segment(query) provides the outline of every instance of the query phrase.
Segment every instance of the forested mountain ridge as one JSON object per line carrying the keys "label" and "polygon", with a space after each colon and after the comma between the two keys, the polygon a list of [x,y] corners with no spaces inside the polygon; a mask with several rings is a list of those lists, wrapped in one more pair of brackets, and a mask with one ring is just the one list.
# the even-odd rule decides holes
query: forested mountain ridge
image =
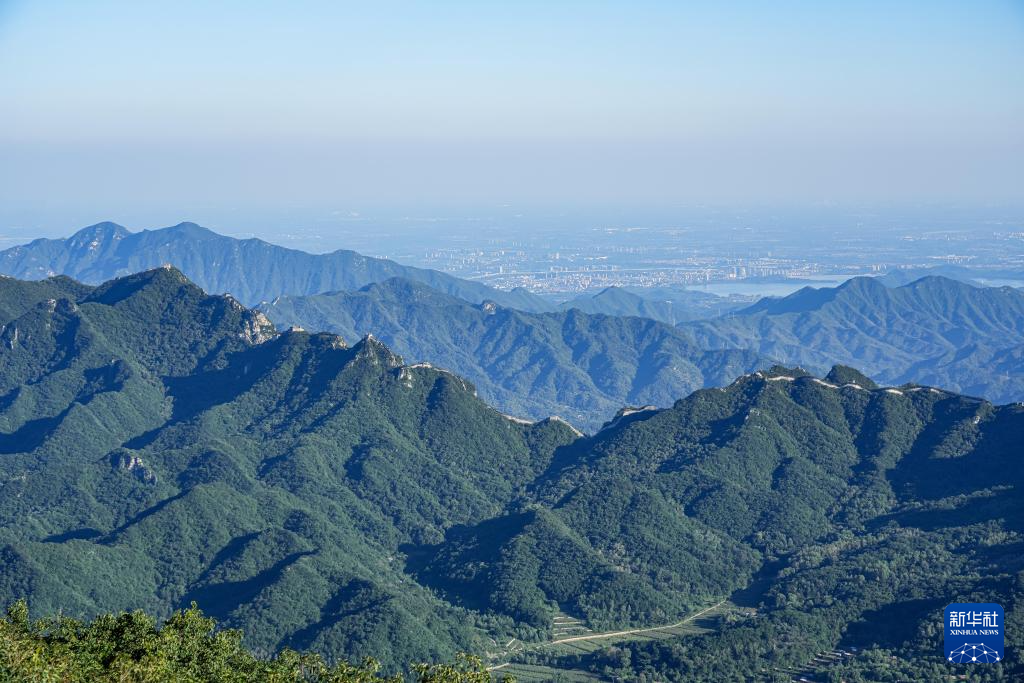
{"label": "forested mountain ridge", "polygon": [[[621,620],[652,624],[670,624],[681,614],[664,606],[709,605],[738,586],[732,600],[759,610],[703,636],[616,644],[587,656],[547,657],[555,667],[586,668],[603,676],[678,681],[791,680],[820,654],[840,646],[857,648],[861,655],[814,674],[836,680],[936,680],[950,673],[940,652],[942,610],[949,602],[999,602],[1007,611],[1009,649],[1024,646],[1024,505],[1020,493],[1024,480],[1024,405],[1002,406],[928,387],[880,388],[855,371],[837,366],[824,380],[785,367],[743,377],[727,388],[700,390],[666,410],[638,412],[567,448],[533,487],[534,517],[486,522],[475,531],[457,531],[423,565],[435,585],[453,591],[468,585],[524,586],[519,593],[505,590],[488,598],[493,608],[517,611],[525,618],[538,614],[547,598],[599,625]],[[618,568],[623,581],[615,590],[620,599],[601,604],[588,584],[609,562]],[[1018,661],[976,672],[984,680],[1007,680],[1024,672]],[[645,597],[635,586],[645,577],[661,602]],[[621,611],[609,621],[609,604]]]}
{"label": "forested mountain ridge", "polygon": [[221,235],[193,223],[187,222],[161,229],[132,232],[117,224],[106,222],[84,228],[66,239],[39,239],[0,252],[0,273],[23,279],[41,279],[56,275],[66,275],[86,283],[95,284],[166,264],[174,265],[209,293],[231,293],[248,306],[283,295],[301,295],[357,288],[393,277],[402,277],[427,284],[439,290],[475,303],[491,300],[526,310],[552,310],[552,305],[524,290],[506,292],[432,270],[405,266],[389,260],[364,256],[354,251],[340,250],[325,254],[312,254],[271,244],[258,239],[238,239]]}
{"label": "forested mountain ridge", "polygon": [[[587,438],[557,419],[526,424],[503,416],[476,397],[472,384],[451,373],[405,362],[373,337],[349,347],[336,335],[277,331],[266,319],[225,296],[208,296],[176,270],[166,267],[89,288],[62,277],[40,282],[0,281],[0,602],[27,596],[36,613],[83,615],[139,607],[163,615],[194,600],[225,625],[245,628],[248,645],[266,654],[288,645],[333,657],[375,655],[394,670],[408,662],[444,660],[460,649],[503,658],[499,642],[544,638],[556,613],[570,614],[594,629],[663,625],[730,596],[759,608],[701,636],[622,645],[568,663],[608,675],[679,680],[762,680],[779,665],[797,665],[844,641],[866,651],[851,667],[892,666],[888,652],[921,671],[945,665],[935,651],[936,610],[955,600],[1000,602],[1013,624],[1020,624],[1024,574],[1021,450],[1024,410],[922,386],[880,387],[855,370],[837,366],[823,379],[782,367],[743,376],[726,387],[698,390],[663,410],[625,411]],[[1018,663],[1009,661],[985,671],[1020,674]],[[1009,631],[1011,647],[1020,647],[1020,628]]]}
{"label": "forested mountain ridge", "polygon": [[933,385],[1002,402],[1018,401],[1024,397],[1024,291],[1008,287],[979,287],[938,276],[929,276],[900,287],[887,287],[874,278],[855,278],[835,288],[805,288],[782,299],[767,299],[719,319],[687,323],[681,326],[706,347],[749,349],[790,364],[822,372],[835,363],[853,365],[886,385],[910,382]]}
{"label": "forested mountain ridge", "polygon": [[[409,367],[372,337],[349,348],[337,336],[296,332],[277,334],[266,319],[225,296],[207,296],[178,271],[166,267],[91,288],[62,279],[21,283],[5,279],[0,357],[0,596],[4,602],[26,595],[38,614],[85,614],[140,607],[164,614],[195,599],[224,625],[245,627],[249,645],[267,653],[283,646],[315,649],[329,656],[376,654],[390,666],[449,658],[456,650],[477,648],[474,624],[409,580],[397,559],[399,545],[437,542],[451,524],[476,522],[496,514],[542,471],[556,447],[577,438],[573,428],[556,420],[527,425],[507,419],[481,402],[465,380],[427,367]],[[509,619],[495,628],[512,629]]]}
{"label": "forested mountain ridge", "polygon": [[306,329],[330,331],[350,340],[372,333],[409,360],[426,361],[452,370],[474,382],[485,400],[508,413],[536,419],[555,414],[587,430],[596,429],[624,405],[667,405],[698,388],[726,383],[737,375],[772,364],[752,353],[740,350],[721,351],[699,347],[687,333],[651,319],[590,314],[574,309],[565,312],[529,313],[488,302],[476,306],[416,282],[392,279],[350,292],[337,292],[306,297],[281,297],[259,308],[281,328],[296,324]]}

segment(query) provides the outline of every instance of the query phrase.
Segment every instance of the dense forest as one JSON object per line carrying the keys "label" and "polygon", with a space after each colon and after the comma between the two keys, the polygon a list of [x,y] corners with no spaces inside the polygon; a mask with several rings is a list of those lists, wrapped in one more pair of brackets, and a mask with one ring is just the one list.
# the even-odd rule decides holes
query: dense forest
{"label": "dense forest", "polygon": [[834,288],[806,288],[781,299],[768,298],[719,318],[681,324],[706,348],[732,348],[756,351],[784,363],[824,372],[835,363],[854,365],[877,380],[888,384],[916,383],[938,386],[998,402],[1018,401],[1024,394],[1024,291],[1010,287],[984,287],[918,270],[920,278],[893,288],[884,283],[901,281],[896,277],[856,277]]}
{"label": "dense forest", "polygon": [[[416,662],[452,662],[459,652],[474,653],[493,666],[517,657],[629,680],[760,680],[812,670],[838,680],[930,680],[936,672],[966,672],[944,663],[937,652],[942,606],[953,601],[995,601],[1006,609],[1010,647],[1019,647],[1024,561],[1020,491],[1024,410],[915,384],[882,388],[852,368],[836,367],[823,378],[782,366],[742,376],[727,386],[697,391],[662,410],[624,411],[590,437],[557,419],[528,422],[508,418],[479,400],[471,383],[451,373],[406,362],[373,337],[349,346],[336,335],[277,330],[267,319],[226,296],[208,296],[173,268],[161,268],[92,287],[62,277],[32,283],[0,279],[0,596],[6,605],[26,597],[32,612],[10,621],[66,615],[77,633],[127,610],[145,609],[150,630],[195,602],[267,667],[285,650],[317,653],[328,667],[373,656],[386,677]],[[529,648],[552,639],[554,618],[567,614],[594,631],[668,624],[724,599],[735,605],[712,629],[653,642],[625,641],[576,655]],[[1007,680],[1024,673],[1013,655],[1001,664],[969,672],[980,680]],[[824,662],[821,655],[841,649],[858,654]],[[46,639],[46,628],[17,636]]]}
{"label": "dense forest", "polygon": [[279,327],[297,326],[336,333],[347,339],[358,339],[371,332],[410,361],[428,361],[470,379],[486,401],[506,413],[536,419],[560,414],[585,431],[594,431],[625,405],[666,407],[697,388],[726,384],[738,375],[772,365],[760,355],[741,350],[709,350],[698,345],[688,333],[652,319],[587,313],[575,308],[562,312],[531,313],[490,303],[474,304],[443,293],[421,283],[395,278],[354,291],[299,297],[281,297],[259,307]]}

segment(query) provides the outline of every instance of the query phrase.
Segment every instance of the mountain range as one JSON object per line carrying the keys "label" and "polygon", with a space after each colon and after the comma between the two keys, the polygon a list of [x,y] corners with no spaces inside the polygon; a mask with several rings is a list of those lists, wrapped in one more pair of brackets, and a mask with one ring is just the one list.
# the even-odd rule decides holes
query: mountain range
{"label": "mountain range", "polygon": [[784,363],[822,372],[835,363],[854,365],[881,383],[915,382],[936,385],[1003,403],[1024,399],[1024,290],[1007,287],[979,287],[940,276],[929,276],[899,287],[888,287],[874,278],[854,278],[835,288],[805,288],[782,299],[763,299],[749,307],[717,319],[682,324],[704,348],[750,349]]}
{"label": "mountain range", "polygon": [[443,371],[409,366],[372,337],[350,347],[334,335],[277,332],[262,315],[225,296],[208,296],[173,268],[161,268],[91,287],[61,277],[40,282],[3,281],[0,373],[0,597],[28,596],[39,613],[88,614],[137,605],[163,615],[196,599],[225,626],[244,626],[251,646],[266,652],[286,645],[317,649],[330,656],[376,652],[387,663],[440,659],[475,643],[466,618],[408,579],[401,568],[400,546],[437,542],[453,524],[478,522],[501,511],[546,465],[556,447],[577,438],[569,425],[551,420],[529,425],[507,419],[478,400],[468,382]]}
{"label": "mountain range", "polygon": [[[835,363],[853,365],[883,383],[921,382],[1006,403],[1024,398],[1024,289],[979,286],[968,277],[976,271],[957,266],[895,271],[878,278],[854,278],[835,288],[806,288],[782,299],[766,298],[750,306],[702,292],[655,290],[642,294],[612,287],[558,305],[522,290],[506,292],[435,271],[409,267],[343,250],[317,256],[252,239],[242,240],[222,236],[193,224],[133,233],[112,223],[101,223],[61,240],[42,239],[0,252],[0,272],[31,280],[61,273],[91,284],[170,262],[211,293],[230,292],[246,305],[261,303],[276,323],[336,332],[351,340],[372,332],[408,357],[451,369],[475,381],[484,398],[508,413],[533,418],[560,413],[587,430],[597,427],[624,404],[666,406],[678,396],[774,361],[823,373]],[[416,306],[402,298],[396,279],[419,285]],[[677,323],[679,334],[626,317]],[[501,312],[482,323],[489,304]],[[931,275],[904,282],[922,273],[946,273],[953,278]]]}
{"label": "mountain range", "polygon": [[628,289],[614,286],[583,294],[561,305],[562,310],[576,309],[588,313],[621,316],[643,317],[671,324],[717,317],[741,308],[751,303],[749,298],[733,297],[729,298],[695,290],[662,288]]}
{"label": "mountain range", "polygon": [[[349,346],[334,334],[278,331],[263,315],[226,296],[208,296],[174,268],[160,268],[91,287],[63,277],[34,282],[0,280],[0,599],[27,597],[35,613],[85,615],[140,606],[159,615],[195,600],[224,625],[243,627],[249,646],[267,654],[285,645],[318,651],[331,658],[376,655],[392,670],[467,649],[500,664],[521,656],[594,675],[698,681],[776,679],[789,667],[822,667],[819,652],[856,645],[858,657],[834,665],[847,680],[929,676],[947,665],[934,641],[945,603],[997,601],[1006,609],[1009,647],[1021,647],[1024,630],[1024,515],[1020,495],[1024,410],[923,386],[881,387],[851,368],[835,367],[823,378],[783,366],[745,375],[725,387],[697,390],[664,409],[626,410],[590,437],[555,419],[529,422],[505,417],[478,398],[471,383],[444,370],[408,363],[371,336]],[[593,629],[658,627],[723,604],[735,606],[698,633],[626,641],[574,655],[529,648],[548,639],[566,615]],[[984,681],[1021,675],[1019,660],[1009,659],[980,673]]]}
{"label": "mountain range", "polygon": [[888,286],[900,286],[911,283],[924,277],[939,276],[978,286],[985,286],[984,283],[992,280],[1021,281],[1021,272],[1012,268],[986,268],[970,267],[952,264],[944,264],[924,267],[912,267],[893,268],[876,278]]}
{"label": "mountain range", "polygon": [[488,302],[476,305],[406,279],[392,279],[356,290],[301,297],[280,297],[260,308],[275,324],[336,333],[347,339],[358,339],[372,333],[405,358],[433,363],[471,379],[484,399],[505,412],[535,419],[559,414],[587,431],[597,428],[625,405],[669,406],[675,399],[698,388],[725,383],[737,375],[772,364],[756,354],[740,350],[717,351],[699,347],[687,332],[650,319],[585,313],[575,307],[565,312],[529,313]]}
{"label": "mountain range", "polygon": [[[779,367],[740,378],[726,388],[700,390],[666,410],[635,413],[564,449],[532,489],[536,510],[524,520],[510,516],[452,533],[426,563],[431,578],[446,589],[487,595],[485,586],[499,585],[488,605],[506,610],[510,584],[527,586],[513,606],[526,615],[553,599],[569,614],[587,617],[588,623],[677,623],[671,604],[717,605],[721,595],[752,611],[732,613],[696,636],[667,638],[658,633],[591,651],[532,657],[556,670],[582,668],[606,678],[688,681],[759,680],[939,680],[950,671],[936,643],[945,604],[954,601],[1010,603],[1008,624],[1023,624],[1024,574],[1021,445],[1024,440],[1024,405],[996,407],[987,402],[923,386],[879,387],[852,368],[836,367],[822,380],[802,371]],[[661,603],[624,584],[609,608],[592,599],[588,584],[602,561],[611,561],[623,577],[648,579]],[[859,652],[856,659],[837,662],[822,655],[843,647]],[[993,681],[1010,674],[1005,670],[987,672]]]}
{"label": "mountain range", "polygon": [[0,252],[0,273],[22,279],[41,279],[55,275],[66,275],[85,283],[98,284],[108,280],[167,264],[172,264],[209,293],[229,293],[248,306],[283,295],[300,295],[358,288],[393,277],[400,277],[427,284],[441,291],[475,303],[491,301],[525,310],[552,310],[554,306],[522,289],[507,292],[432,270],[405,266],[386,259],[368,257],[350,250],[339,250],[325,254],[312,254],[271,244],[258,239],[238,239],[221,235],[193,223],[185,222],[172,227],[134,232],[114,223],[104,222],[85,228],[64,239],[39,239]]}

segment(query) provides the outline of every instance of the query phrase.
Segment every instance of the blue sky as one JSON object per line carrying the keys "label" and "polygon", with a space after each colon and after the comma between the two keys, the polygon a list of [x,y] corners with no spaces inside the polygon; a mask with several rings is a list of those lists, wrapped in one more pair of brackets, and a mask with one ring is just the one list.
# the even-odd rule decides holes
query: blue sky
{"label": "blue sky", "polygon": [[0,203],[28,207],[167,209],[201,206],[259,207],[385,205],[673,205],[689,203],[947,202],[1014,202],[1024,197],[1024,2],[576,2],[82,2],[0,0]]}

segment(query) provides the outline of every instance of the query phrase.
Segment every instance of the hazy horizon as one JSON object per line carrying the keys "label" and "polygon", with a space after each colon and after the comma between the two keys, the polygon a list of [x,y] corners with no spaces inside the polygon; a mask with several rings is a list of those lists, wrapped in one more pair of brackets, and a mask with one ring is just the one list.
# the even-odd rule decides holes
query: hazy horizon
{"label": "hazy horizon", "polygon": [[0,199],[5,227],[72,228],[107,218],[148,226],[234,215],[354,212],[380,207],[424,213],[444,207],[451,211],[509,206],[548,211],[659,209],[697,205],[1024,205],[1024,4],[1017,2],[952,3],[758,4],[592,3],[489,5],[466,3],[374,3],[371,7],[304,2],[285,15],[262,3],[177,3],[168,7],[126,2],[33,3],[0,1],[0,159]]}
{"label": "hazy horizon", "polygon": [[[0,206],[0,249],[42,238],[62,239],[100,222],[114,222],[133,232],[161,229],[189,221],[224,235],[237,238],[257,237],[268,242],[313,253],[350,249],[370,255],[399,259],[410,250],[468,244],[483,244],[548,237],[553,244],[573,242],[596,230],[630,230],[637,245],[646,244],[650,231],[682,230],[695,236],[722,236],[722,230],[751,229],[794,238],[811,233],[875,239],[895,239],[901,234],[949,231],[982,235],[1024,229],[1024,204],[810,205],[682,205],[675,207],[525,207],[510,204],[466,207],[421,206],[279,207],[262,211],[247,207],[134,208],[113,210],[52,206],[43,209]],[[773,238],[763,233],[764,248],[770,249]]]}

